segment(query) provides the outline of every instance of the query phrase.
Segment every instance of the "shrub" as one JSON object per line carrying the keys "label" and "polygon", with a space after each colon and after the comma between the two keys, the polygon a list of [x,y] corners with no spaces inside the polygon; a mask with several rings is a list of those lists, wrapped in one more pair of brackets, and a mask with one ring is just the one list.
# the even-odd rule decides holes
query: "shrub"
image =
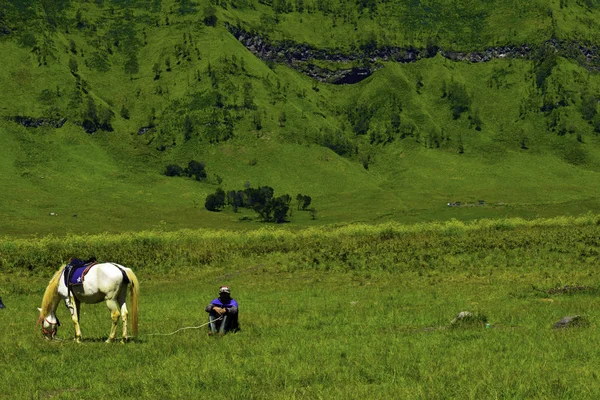
{"label": "shrub", "polygon": [[205,208],[209,211],[215,212],[220,210],[224,207],[225,203],[225,192],[220,188],[218,188],[215,193],[208,195],[205,201]]}
{"label": "shrub", "polygon": [[183,168],[176,164],[170,164],[166,167],[165,174],[167,176],[181,176],[183,172]]}
{"label": "shrub", "polygon": [[469,110],[471,105],[472,101],[464,85],[458,82],[452,81],[448,87],[448,98],[450,102],[450,105],[454,119],[458,119],[462,113]]}
{"label": "shrub", "polygon": [[203,179],[206,179],[207,175],[204,163],[193,160],[191,160],[188,164],[187,168],[185,170],[187,176],[191,177],[195,177],[196,180],[199,181]]}

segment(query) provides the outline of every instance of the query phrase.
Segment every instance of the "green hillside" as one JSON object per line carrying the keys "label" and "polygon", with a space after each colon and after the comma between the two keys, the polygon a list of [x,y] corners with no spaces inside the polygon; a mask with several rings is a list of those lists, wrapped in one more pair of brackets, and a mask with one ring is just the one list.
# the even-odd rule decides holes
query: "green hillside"
{"label": "green hillside", "polygon": [[[69,1],[0,0],[0,231],[0,235],[35,235],[193,228],[251,229],[263,225],[255,212],[246,209],[211,212],[204,208],[205,198],[221,187],[225,192],[269,185],[277,196],[290,194],[290,228],[337,223],[491,218],[513,216],[529,218],[600,211],[600,53],[600,1],[445,1],[232,0],[228,1],[123,0]],[[191,160],[205,164],[206,179],[165,176],[167,165],[186,167]],[[327,83],[358,70],[367,73],[353,84]],[[297,210],[296,194],[310,195],[312,212]]]}

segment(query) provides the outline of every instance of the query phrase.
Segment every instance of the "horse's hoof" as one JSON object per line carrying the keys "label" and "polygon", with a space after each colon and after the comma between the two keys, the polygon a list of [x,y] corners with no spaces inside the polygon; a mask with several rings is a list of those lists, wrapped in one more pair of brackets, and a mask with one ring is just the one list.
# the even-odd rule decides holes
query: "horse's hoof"
{"label": "horse's hoof", "polygon": [[111,343],[115,340],[110,338],[106,340],[105,343]]}

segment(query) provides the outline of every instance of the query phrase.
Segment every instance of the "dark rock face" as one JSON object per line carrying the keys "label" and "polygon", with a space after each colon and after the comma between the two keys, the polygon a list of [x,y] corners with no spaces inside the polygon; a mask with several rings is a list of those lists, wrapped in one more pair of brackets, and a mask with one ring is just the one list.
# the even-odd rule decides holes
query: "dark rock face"
{"label": "dark rock face", "polygon": [[34,128],[46,126],[57,128],[61,128],[64,124],[68,118],[53,119],[47,118],[38,118],[26,116],[15,116],[13,117],[9,117],[9,119],[25,127],[30,128]]}
{"label": "dark rock face", "polygon": [[306,75],[314,79],[324,82],[336,84],[352,84],[357,83],[371,76],[374,71],[378,69],[377,65],[371,68],[361,68],[343,69],[334,71],[319,67],[311,63],[307,63],[301,66],[296,66],[296,69],[302,72]]}
{"label": "dark rock face", "polygon": [[[535,49],[526,44],[501,46],[487,49],[482,51],[463,52],[439,48],[435,46],[419,49],[412,47],[402,48],[390,46],[364,49],[347,53],[337,52],[333,50],[317,49],[307,44],[285,41],[274,43],[256,34],[249,33],[238,27],[227,24],[227,28],[233,36],[255,55],[264,60],[283,63],[308,75],[320,81],[337,84],[347,84],[356,83],[371,75],[377,68],[377,63],[384,61],[391,61],[403,63],[410,63],[422,59],[434,57],[438,54],[449,60],[476,63],[505,58],[522,58],[527,59],[533,56]],[[574,59],[586,68],[593,70],[600,70],[600,55],[598,49],[595,45],[587,46],[574,42],[551,39],[543,44],[554,48],[557,53],[567,58]],[[312,66],[302,65],[316,60],[351,63],[360,60],[368,60],[370,66],[360,67],[361,72],[357,72],[356,68],[332,71]]]}
{"label": "dark rock face", "polygon": [[338,79],[331,82],[337,84],[352,84],[357,83],[369,77],[372,73],[371,69],[365,68],[354,68],[349,71],[345,70],[342,76]]}
{"label": "dark rock face", "polygon": [[315,79],[324,82],[339,84],[357,83],[368,77],[376,70],[376,66],[370,66],[332,71],[314,65],[310,61],[317,60],[336,62],[354,62],[363,56],[359,53],[344,54],[322,49],[316,49],[307,44],[285,41],[275,44],[271,43],[266,39],[258,35],[252,35],[235,26],[227,25],[229,32],[249,50],[258,57],[267,61],[283,63],[294,69],[298,70]]}

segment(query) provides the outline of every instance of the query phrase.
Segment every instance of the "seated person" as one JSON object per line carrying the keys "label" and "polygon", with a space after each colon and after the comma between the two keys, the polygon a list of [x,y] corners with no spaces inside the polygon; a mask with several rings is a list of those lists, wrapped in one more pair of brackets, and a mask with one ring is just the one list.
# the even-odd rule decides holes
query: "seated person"
{"label": "seated person", "polygon": [[206,312],[209,313],[209,335],[213,335],[218,332],[221,336],[230,331],[235,331],[239,330],[238,317],[238,305],[236,301],[230,297],[230,289],[226,286],[221,286],[219,290],[219,297],[214,299],[206,308]]}

